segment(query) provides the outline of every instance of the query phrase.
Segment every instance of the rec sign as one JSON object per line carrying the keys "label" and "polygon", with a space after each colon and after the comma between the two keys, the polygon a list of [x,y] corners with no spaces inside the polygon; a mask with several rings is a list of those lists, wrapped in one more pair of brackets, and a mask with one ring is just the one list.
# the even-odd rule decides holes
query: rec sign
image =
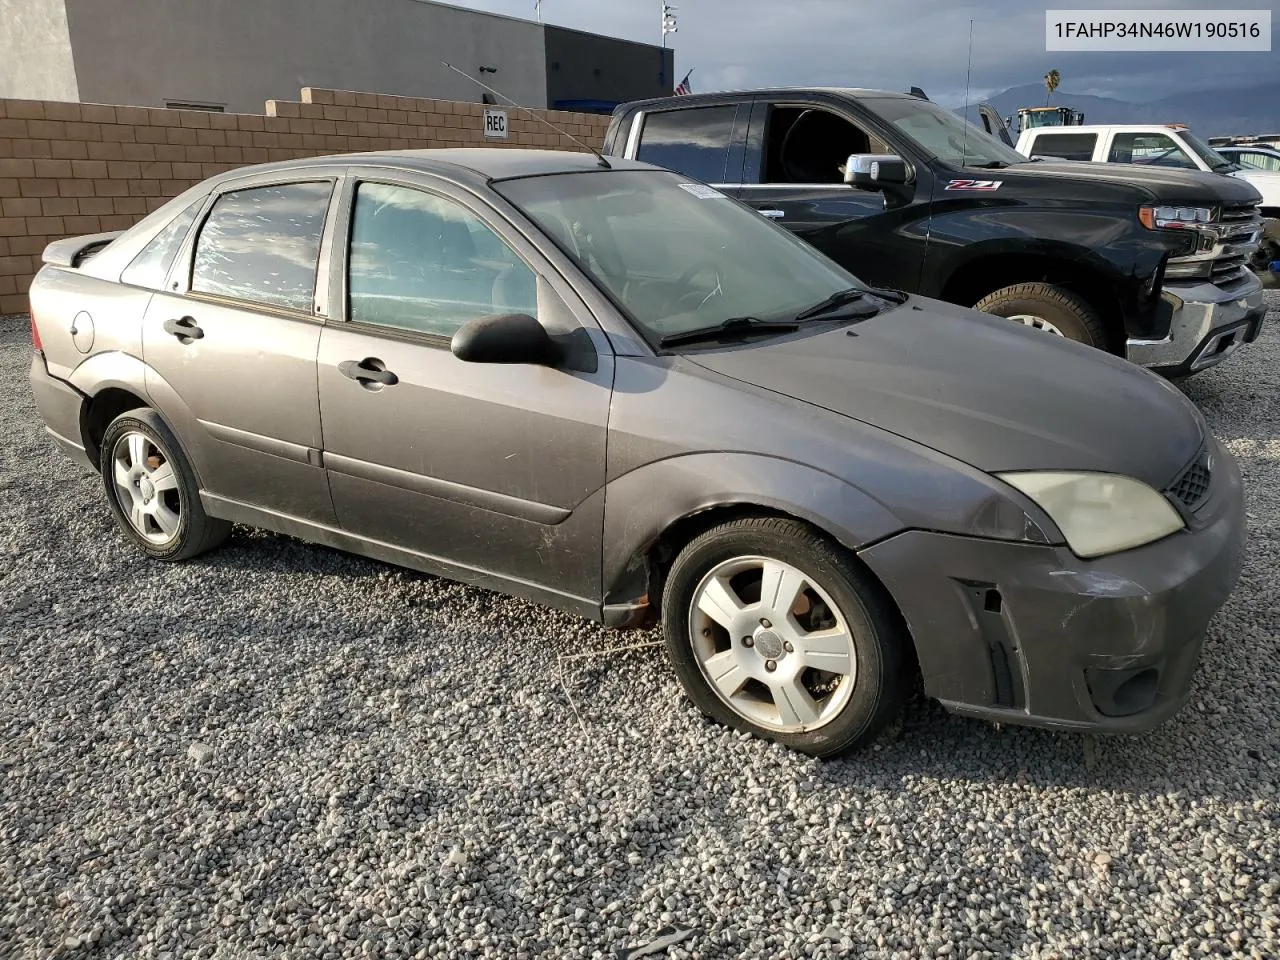
{"label": "rec sign", "polygon": [[483,118],[485,138],[508,139],[508,121],[507,112],[500,110],[485,110]]}

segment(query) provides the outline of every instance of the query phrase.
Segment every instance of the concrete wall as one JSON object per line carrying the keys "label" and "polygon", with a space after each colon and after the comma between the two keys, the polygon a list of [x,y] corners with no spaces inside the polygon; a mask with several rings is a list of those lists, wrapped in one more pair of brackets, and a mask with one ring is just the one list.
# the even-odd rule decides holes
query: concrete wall
{"label": "concrete wall", "polygon": [[79,97],[63,0],[0,0],[0,97],[15,98],[41,98],[76,101]]}
{"label": "concrete wall", "polygon": [[673,79],[674,52],[653,46],[549,26],[545,28],[547,103],[553,105],[560,100],[611,100],[620,102],[671,95],[678,78]]}
{"label": "concrete wall", "polygon": [[[509,110],[509,140],[486,141],[482,129],[483,106],[478,104],[305,88],[299,101],[268,101],[266,114],[234,114],[46,101],[0,99],[0,314],[27,312],[27,291],[46,244],[60,237],[124,229],[198,181],[240,165],[341,152],[478,145],[581,149],[536,120]],[[608,117],[545,111],[544,115],[580,139],[600,148],[608,122]]]}
{"label": "concrete wall", "polygon": [[[541,27],[535,23],[411,0],[65,0],[81,101],[162,106],[168,101],[221,104],[229,112],[252,112],[280,91],[308,86],[355,90],[390,90],[402,95],[480,102],[483,90],[440,65],[443,58],[476,77],[480,65],[499,69],[480,78],[527,107],[546,107],[546,66]],[[0,0],[24,9],[54,0]]]}

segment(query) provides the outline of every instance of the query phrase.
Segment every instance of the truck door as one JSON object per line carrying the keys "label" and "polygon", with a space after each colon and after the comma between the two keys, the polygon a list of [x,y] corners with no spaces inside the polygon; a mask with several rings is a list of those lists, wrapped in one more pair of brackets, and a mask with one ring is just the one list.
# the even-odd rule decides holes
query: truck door
{"label": "truck door", "polygon": [[814,102],[757,100],[753,106],[747,137],[742,181],[735,195],[767,217],[777,220],[869,284],[912,290],[918,289],[927,245],[932,178],[930,171],[917,163],[909,199],[856,188],[844,183],[844,166],[850,154],[896,153],[884,140],[835,106]]}

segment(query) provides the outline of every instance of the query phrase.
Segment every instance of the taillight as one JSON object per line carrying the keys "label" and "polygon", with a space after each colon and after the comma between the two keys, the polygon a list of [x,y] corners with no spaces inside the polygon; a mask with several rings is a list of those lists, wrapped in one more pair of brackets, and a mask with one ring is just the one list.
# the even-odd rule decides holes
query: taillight
{"label": "taillight", "polygon": [[42,344],[34,316],[32,316],[30,320],[32,341],[34,350],[43,352]]}

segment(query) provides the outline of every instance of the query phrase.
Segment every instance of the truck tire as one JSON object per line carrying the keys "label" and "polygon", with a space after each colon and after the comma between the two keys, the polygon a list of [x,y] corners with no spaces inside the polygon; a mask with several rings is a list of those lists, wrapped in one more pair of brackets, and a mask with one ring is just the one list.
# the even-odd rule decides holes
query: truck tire
{"label": "truck tire", "polygon": [[1056,285],[1042,282],[1031,282],[1012,285],[995,291],[979,301],[975,308],[986,313],[1021,322],[1028,326],[1091,346],[1104,349],[1108,346],[1105,326],[1099,313],[1081,297]]}

